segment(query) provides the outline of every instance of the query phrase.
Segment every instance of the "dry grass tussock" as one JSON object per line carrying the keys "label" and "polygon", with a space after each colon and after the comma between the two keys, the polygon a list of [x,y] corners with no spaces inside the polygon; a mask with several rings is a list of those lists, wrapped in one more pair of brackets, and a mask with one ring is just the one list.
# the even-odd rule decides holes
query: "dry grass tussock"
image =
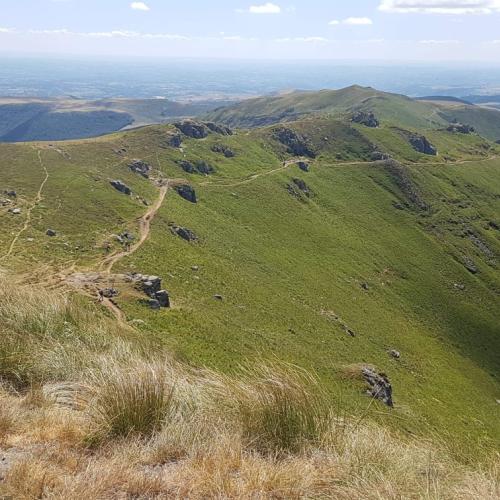
{"label": "dry grass tussock", "polygon": [[[491,463],[475,469],[458,464],[442,449],[426,442],[405,440],[376,425],[339,416],[332,411],[334,396],[325,392],[313,375],[290,365],[276,362],[244,367],[234,377],[189,367],[161,353],[149,358],[145,346],[137,346],[137,339],[123,338],[107,320],[85,305],[73,303],[70,299],[35,291],[13,290],[2,286],[0,305],[0,327],[6,342],[0,350],[0,367],[3,384],[0,389],[0,495],[20,499],[41,498],[290,498],[317,497],[382,499],[497,499],[500,495],[500,457],[492,457]],[[19,336],[24,334],[27,343],[20,342]]]}

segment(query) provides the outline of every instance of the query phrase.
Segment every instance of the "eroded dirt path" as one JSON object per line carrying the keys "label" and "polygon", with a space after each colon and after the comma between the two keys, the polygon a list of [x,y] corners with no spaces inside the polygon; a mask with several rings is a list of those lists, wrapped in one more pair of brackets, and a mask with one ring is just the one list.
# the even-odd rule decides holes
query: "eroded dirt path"
{"label": "eroded dirt path", "polygon": [[135,252],[145,243],[149,236],[151,227],[151,223],[159,209],[161,208],[169,188],[170,180],[166,180],[165,183],[160,186],[159,195],[155,202],[139,220],[139,239],[132,245],[128,251],[120,251],[111,255],[103,260],[98,269],[106,273],[111,273],[112,269],[117,262],[123,258],[129,256]]}
{"label": "eroded dirt path", "polygon": [[6,254],[0,258],[1,261],[11,256],[14,250],[15,246],[17,242],[21,236],[29,227],[31,222],[31,218],[32,212],[43,199],[43,190],[45,185],[49,178],[49,173],[42,159],[41,153],[41,149],[37,149],[37,154],[40,165],[45,175],[40,185],[33,202],[26,212],[26,216],[25,221],[22,227],[14,237],[10,245]]}

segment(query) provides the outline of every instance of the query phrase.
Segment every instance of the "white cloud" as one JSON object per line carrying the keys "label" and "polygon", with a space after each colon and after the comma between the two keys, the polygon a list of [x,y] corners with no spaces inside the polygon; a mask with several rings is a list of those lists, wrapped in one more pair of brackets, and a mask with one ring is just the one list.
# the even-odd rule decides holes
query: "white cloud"
{"label": "white cloud", "polygon": [[146,3],[142,2],[133,2],[130,4],[130,8],[134,10],[147,11],[151,10],[150,9],[148,5]]}
{"label": "white cloud", "polygon": [[420,40],[418,43],[425,45],[454,45],[462,43],[458,40],[436,40],[430,39],[428,40]]}
{"label": "white cloud", "polygon": [[378,10],[391,13],[413,13],[436,14],[449,14],[453,15],[476,14],[490,14],[494,12],[500,12],[500,0],[382,0]]}
{"label": "white cloud", "polygon": [[269,2],[261,5],[253,5],[249,7],[248,12],[252,14],[280,14],[281,12],[281,7],[275,4]]}
{"label": "white cloud", "polygon": [[349,25],[364,26],[371,25],[374,23],[373,22],[370,18],[366,17],[350,17],[341,21],[339,20],[333,20],[329,22],[329,25],[335,26],[340,24]]}
{"label": "white cloud", "polygon": [[371,25],[374,23],[373,22],[370,18],[366,17],[349,17],[343,21],[343,24],[352,25]]}
{"label": "white cloud", "polygon": [[10,28],[4,28],[0,27],[0,33],[10,33],[14,32],[14,30]]}
{"label": "white cloud", "polygon": [[326,43],[330,42],[330,40],[326,38],[317,36],[311,36],[309,37],[305,37],[283,38],[279,38],[274,40],[275,42],[280,43],[288,43],[292,42],[307,43]]}

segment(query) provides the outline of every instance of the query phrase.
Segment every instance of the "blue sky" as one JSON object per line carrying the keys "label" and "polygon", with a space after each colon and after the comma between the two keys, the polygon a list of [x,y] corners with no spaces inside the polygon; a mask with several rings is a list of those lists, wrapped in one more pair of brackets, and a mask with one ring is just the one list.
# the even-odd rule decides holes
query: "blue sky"
{"label": "blue sky", "polygon": [[337,59],[431,61],[475,61],[500,62],[500,0],[273,0],[269,3],[265,0],[146,0],[142,2],[126,0],[0,0],[0,53],[14,53],[77,54],[99,56],[193,57],[270,59]]}

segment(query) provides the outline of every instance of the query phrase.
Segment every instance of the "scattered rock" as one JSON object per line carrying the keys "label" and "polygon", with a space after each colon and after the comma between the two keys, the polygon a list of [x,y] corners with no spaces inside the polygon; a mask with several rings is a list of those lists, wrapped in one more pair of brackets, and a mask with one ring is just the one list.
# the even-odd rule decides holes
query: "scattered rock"
{"label": "scattered rock", "polygon": [[309,172],[310,168],[309,163],[301,161],[297,163],[297,165],[299,168],[301,170],[305,172]]}
{"label": "scattered rock", "polygon": [[131,164],[129,164],[129,168],[134,172],[144,177],[145,178],[149,178],[150,171],[152,170],[152,167],[144,161],[135,159],[137,160],[133,160]]}
{"label": "scattered rock", "polygon": [[401,355],[400,352],[394,349],[393,349],[389,351],[389,355],[394,358],[396,359],[400,359]]}
{"label": "scattered rock", "polygon": [[373,112],[357,111],[351,116],[351,121],[355,123],[361,124],[368,127],[375,128],[379,126],[380,124],[378,120],[375,116]]}
{"label": "scattered rock", "polygon": [[14,190],[8,190],[4,193],[10,198],[17,198],[17,192]]}
{"label": "scattered rock", "polygon": [[315,158],[316,155],[311,146],[308,139],[291,129],[284,127],[280,127],[273,130],[274,138],[287,147],[288,152],[296,156],[304,156],[312,158]]}
{"label": "scattered rock", "polygon": [[57,236],[57,232],[54,230],[49,228],[49,229],[46,230],[46,235],[50,237],[54,237]]}
{"label": "scattered rock", "polygon": [[473,260],[469,257],[468,256],[464,256],[462,260],[462,262],[464,266],[469,272],[473,274],[477,274],[479,271],[476,265]]}
{"label": "scattered rock", "polygon": [[19,208],[10,208],[12,209],[7,210],[11,213],[15,215],[21,214],[21,209]]}
{"label": "scattered rock", "polygon": [[437,150],[428,140],[425,136],[416,134],[410,134],[408,135],[408,139],[411,145],[417,152],[428,155],[437,156]]}
{"label": "scattered rock", "polygon": [[215,294],[217,295],[214,295],[214,297],[216,300],[223,301],[223,296],[219,294]]}
{"label": "scattered rock", "polygon": [[212,146],[211,150],[214,152],[223,154],[226,158],[232,158],[236,156],[234,151],[227,146],[225,145],[220,144],[216,144]]}
{"label": "scattered rock", "polygon": [[362,374],[365,380],[370,386],[366,393],[370,396],[381,401],[389,407],[393,407],[392,392],[392,387],[387,376],[383,373],[378,373],[373,368],[367,367],[362,368]]}
{"label": "scattered rock", "polygon": [[488,224],[489,227],[495,230],[500,231],[500,224],[494,221],[489,221]]}
{"label": "scattered rock", "polygon": [[191,270],[196,271],[200,270],[199,269],[199,266],[195,265],[193,265],[192,267],[191,265]]}
{"label": "scattered rock", "polygon": [[370,290],[369,289],[369,287],[368,283],[361,283],[361,288],[366,291]]}
{"label": "scattered rock", "polygon": [[460,291],[464,291],[466,287],[465,286],[465,285],[457,283],[454,283],[454,288],[460,290]]}
{"label": "scattered rock", "polygon": [[191,138],[198,139],[202,139],[207,137],[210,129],[203,123],[192,120],[184,120],[173,124],[179,130],[185,135]]}
{"label": "scattered rock", "polygon": [[196,234],[194,232],[187,228],[174,225],[171,225],[171,229],[172,233],[178,236],[187,241],[196,241],[198,238]]}
{"label": "scattered rock", "polygon": [[179,185],[174,188],[177,193],[184,199],[192,203],[197,203],[197,200],[195,191],[193,187],[189,185],[183,184],[184,185]]}
{"label": "scattered rock", "polygon": [[119,180],[114,180],[110,181],[110,183],[115,189],[122,193],[127,195],[131,195],[131,189],[121,181]]}
{"label": "scattered rock", "polygon": [[398,202],[393,201],[393,207],[397,209],[398,210],[405,210],[405,206]]}
{"label": "scattered rock", "polygon": [[233,135],[233,131],[228,127],[223,125],[217,124],[213,122],[205,122],[206,127],[211,131],[218,134],[222,135],[227,136]]}
{"label": "scattered rock", "polygon": [[313,194],[312,191],[306,183],[302,179],[298,178],[293,178],[293,183],[308,197],[309,197]]}
{"label": "scattered rock", "polygon": [[495,257],[494,253],[482,239],[470,228],[465,228],[465,234],[471,241],[483,254],[492,259]]}
{"label": "scattered rock", "polygon": [[460,122],[455,122],[451,124],[446,128],[447,132],[466,134],[471,134],[475,132],[475,128],[472,126],[466,124],[458,123]]}

